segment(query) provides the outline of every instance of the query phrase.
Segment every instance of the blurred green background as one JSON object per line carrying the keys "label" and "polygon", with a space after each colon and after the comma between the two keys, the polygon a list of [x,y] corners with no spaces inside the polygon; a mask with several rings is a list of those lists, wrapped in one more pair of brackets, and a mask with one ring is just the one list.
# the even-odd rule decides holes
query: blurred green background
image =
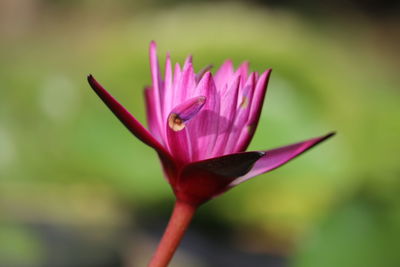
{"label": "blurred green background", "polygon": [[217,267],[226,266],[363,267],[400,266],[400,179],[399,153],[400,149],[399,60],[400,31],[399,6],[396,1],[335,1],[321,3],[317,1],[156,1],[100,1],[0,0],[0,267],[88,267],[145,266],[167,222],[173,203],[172,193],[164,179],[155,153],[131,135],[95,96],[86,83],[86,75],[91,73],[141,120],[145,122],[142,88],[150,83],[148,48],[149,40],[156,40],[162,57],[170,50],[173,61],[182,62],[188,54],[193,54],[196,71],[209,64],[217,66],[230,57],[237,67],[244,60],[250,61],[252,70],[260,72],[269,67],[273,69],[263,113],[251,149],[266,149],[302,140],[336,130],[337,136],[278,170],[257,178],[204,205],[200,210],[171,266]]}

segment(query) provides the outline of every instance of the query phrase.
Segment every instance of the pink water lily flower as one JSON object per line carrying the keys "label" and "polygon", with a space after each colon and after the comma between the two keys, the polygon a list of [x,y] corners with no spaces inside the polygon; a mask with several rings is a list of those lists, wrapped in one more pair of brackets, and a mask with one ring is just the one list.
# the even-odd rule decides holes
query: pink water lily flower
{"label": "pink water lily flower", "polygon": [[[193,68],[192,57],[188,56],[182,68],[178,63],[172,68],[170,57],[167,53],[164,76],[161,74],[156,52],[156,43],[150,42],[150,59],[152,86],[145,89],[145,94],[149,131],[90,75],[88,81],[95,92],[127,128],[144,143],[156,150],[160,158],[165,175],[173,190],[178,203],[174,211],[189,209],[193,213],[197,206],[251,178],[275,169],[333,135],[333,133],[275,149],[245,152],[255,132],[260,117],[271,69],[259,74],[255,72],[249,73],[248,62],[243,63],[235,70],[231,61],[227,59],[213,76],[208,66],[196,74]],[[162,257],[156,254],[150,266],[165,266],[169,262],[160,263]]]}

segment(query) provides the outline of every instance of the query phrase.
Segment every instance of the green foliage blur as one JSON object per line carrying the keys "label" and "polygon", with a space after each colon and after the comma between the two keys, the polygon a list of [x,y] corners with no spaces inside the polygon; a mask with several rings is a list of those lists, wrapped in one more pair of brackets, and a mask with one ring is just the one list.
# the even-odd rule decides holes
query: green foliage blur
{"label": "green foliage blur", "polygon": [[[117,1],[74,1],[4,0],[1,5],[0,80],[0,266],[55,266],[100,266],[106,256],[98,251],[113,251],[122,259],[120,263],[106,266],[144,266],[159,236],[149,237],[135,218],[168,215],[173,202],[171,190],[165,181],[155,153],[131,135],[95,96],[86,82],[86,75],[91,73],[141,121],[145,123],[143,87],[151,83],[147,48],[151,39],[157,41],[162,64],[165,53],[169,51],[174,62],[182,62],[188,54],[193,54],[196,71],[209,64],[218,67],[226,58],[232,58],[236,66],[248,59],[253,70],[261,72],[271,66],[273,70],[260,123],[250,149],[267,149],[321,135],[336,129],[337,136],[281,168],[246,183],[202,207],[194,224],[213,233],[213,224],[202,225],[203,219],[210,215],[224,228],[229,229],[229,246],[241,251],[277,255],[286,259],[287,266],[304,267],[354,267],[399,266],[400,210],[400,179],[399,153],[400,149],[399,60],[398,20],[372,19],[350,11],[327,16],[308,16],[287,8],[270,8],[264,5],[225,1],[216,3],[170,1],[166,3]],[[51,248],[54,233],[51,229],[63,229],[65,236],[86,240],[87,244],[68,242],[57,256]],[[200,259],[192,259],[184,253],[176,259],[174,266],[213,266]],[[73,260],[67,256],[77,251]]]}

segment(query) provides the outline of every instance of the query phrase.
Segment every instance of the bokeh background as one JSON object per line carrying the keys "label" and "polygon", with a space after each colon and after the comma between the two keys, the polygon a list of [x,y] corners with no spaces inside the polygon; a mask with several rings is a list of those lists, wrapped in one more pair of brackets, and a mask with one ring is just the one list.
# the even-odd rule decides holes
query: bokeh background
{"label": "bokeh background", "polygon": [[150,40],[157,40],[160,56],[170,51],[174,61],[182,62],[191,53],[197,70],[211,63],[218,67],[226,58],[232,58],[236,66],[248,59],[253,70],[260,71],[272,66],[273,71],[259,128],[251,145],[251,149],[267,149],[324,134],[331,130],[337,130],[337,136],[278,170],[259,177],[206,204],[200,209],[171,266],[192,267],[292,266],[297,267],[353,267],[400,266],[400,170],[399,161],[400,141],[399,62],[400,26],[398,1],[312,1],[157,1],[0,0],[0,267],[123,267],[145,266],[167,222],[173,203],[172,193],[164,179],[155,153],[132,136],[93,94],[86,82],[86,75],[91,73],[141,120],[145,122],[142,88],[151,82],[147,53]]}

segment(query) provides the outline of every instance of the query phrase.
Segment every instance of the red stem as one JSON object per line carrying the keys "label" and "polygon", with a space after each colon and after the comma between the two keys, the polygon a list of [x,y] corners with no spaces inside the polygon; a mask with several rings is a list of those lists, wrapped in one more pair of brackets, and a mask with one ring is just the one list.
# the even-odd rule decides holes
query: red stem
{"label": "red stem", "polygon": [[186,230],[189,225],[197,207],[183,202],[177,201],[175,204],[174,209],[167,227],[157,249],[150,262],[148,267],[166,267],[171,260]]}

